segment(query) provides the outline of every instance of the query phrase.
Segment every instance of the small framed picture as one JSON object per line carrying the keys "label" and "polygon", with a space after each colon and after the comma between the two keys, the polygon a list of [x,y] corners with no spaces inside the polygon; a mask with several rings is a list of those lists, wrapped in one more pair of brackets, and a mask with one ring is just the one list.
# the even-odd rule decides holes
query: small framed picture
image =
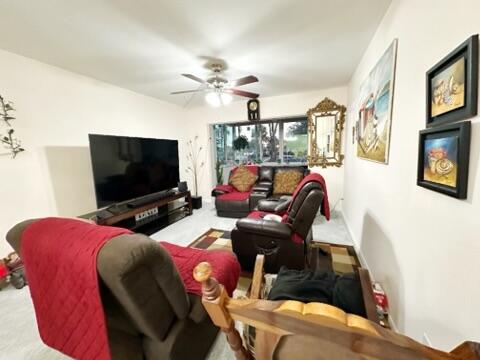
{"label": "small framed picture", "polygon": [[465,199],[467,194],[470,142],[471,123],[469,121],[456,124],[438,126],[420,131],[419,140],[417,185],[454,197],[461,199]]}
{"label": "small framed picture", "polygon": [[427,127],[453,122],[466,119],[475,116],[477,112],[478,72],[478,46],[479,38],[477,34],[468,39],[427,72],[426,77],[427,99],[427,106],[426,123]]}

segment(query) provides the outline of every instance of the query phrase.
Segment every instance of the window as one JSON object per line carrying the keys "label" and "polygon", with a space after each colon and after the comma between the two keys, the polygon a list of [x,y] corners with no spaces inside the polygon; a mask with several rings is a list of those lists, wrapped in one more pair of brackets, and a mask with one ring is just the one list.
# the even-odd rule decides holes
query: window
{"label": "window", "polygon": [[279,126],[279,122],[271,122],[267,123],[258,125],[260,129],[261,133],[262,159],[262,163],[279,163],[281,158],[279,152],[280,154],[280,141]]}
{"label": "window", "polygon": [[307,121],[296,121],[292,122],[285,122],[283,128],[283,163],[306,163],[307,159],[307,146],[308,142],[307,131]]}
{"label": "window", "polygon": [[305,117],[291,119],[281,119],[254,123],[250,122],[226,124],[217,124],[213,125],[213,130],[215,142],[216,157],[215,162],[219,162],[226,167],[230,167],[239,164],[288,164],[292,163],[299,164],[305,164],[307,155],[307,122]]}

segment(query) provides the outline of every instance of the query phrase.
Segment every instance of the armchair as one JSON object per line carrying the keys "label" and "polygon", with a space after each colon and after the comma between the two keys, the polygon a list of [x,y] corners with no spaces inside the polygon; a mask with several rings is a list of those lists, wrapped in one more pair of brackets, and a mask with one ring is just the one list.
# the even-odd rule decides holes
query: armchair
{"label": "armchair", "polygon": [[[201,304],[201,297],[188,291],[188,284],[194,264],[205,257],[212,257],[216,260],[225,261],[232,256],[228,253],[203,251],[181,247],[166,243],[161,246],[155,241],[141,234],[127,234],[114,237],[105,244],[98,253],[97,262],[97,272],[100,282],[100,296],[106,320],[108,343],[112,359],[120,360],[177,359],[201,359],[205,357],[217,334],[218,330],[212,323]],[[7,241],[21,256],[24,231],[35,221],[29,220],[16,225],[7,233]],[[52,286],[51,291],[58,292],[69,283]],[[226,266],[219,266],[223,269],[222,277],[236,271],[225,271]],[[190,252],[195,251],[197,259]],[[58,316],[63,316],[60,310]],[[63,350],[51,345],[58,350]]]}
{"label": "armchair", "polygon": [[248,217],[238,220],[231,234],[233,250],[244,270],[252,270],[257,254],[265,254],[265,268],[267,272],[277,272],[282,265],[292,269],[303,269],[308,252],[309,244],[312,238],[311,229],[314,219],[325,195],[323,185],[317,180],[318,174],[310,174],[299,184],[290,202],[286,201],[278,201],[276,205],[271,201],[260,201],[258,210],[263,209],[273,212],[277,210],[285,213],[281,222],[263,219],[268,212],[262,211],[252,211]]}

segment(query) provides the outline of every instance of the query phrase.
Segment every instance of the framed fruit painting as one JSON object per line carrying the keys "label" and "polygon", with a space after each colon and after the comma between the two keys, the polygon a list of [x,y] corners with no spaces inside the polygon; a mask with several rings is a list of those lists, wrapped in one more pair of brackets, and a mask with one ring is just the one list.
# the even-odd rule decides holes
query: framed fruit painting
{"label": "framed fruit painting", "polygon": [[470,142],[471,123],[469,121],[451,125],[437,126],[433,128],[420,131],[419,139],[417,185],[461,199],[465,199],[467,195]]}

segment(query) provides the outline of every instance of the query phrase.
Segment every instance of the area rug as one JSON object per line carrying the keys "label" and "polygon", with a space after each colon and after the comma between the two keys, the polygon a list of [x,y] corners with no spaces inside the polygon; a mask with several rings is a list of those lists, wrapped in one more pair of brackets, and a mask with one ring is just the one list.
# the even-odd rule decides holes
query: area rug
{"label": "area rug", "polygon": [[357,268],[361,266],[355,250],[353,246],[332,244],[323,242],[316,242],[314,241],[310,243],[309,262],[308,267],[312,270],[323,270],[332,271],[338,274],[354,273]]}
{"label": "area rug", "polygon": [[[354,248],[351,246],[312,241],[310,247],[308,262],[307,267],[312,270],[327,271],[332,271],[338,274],[354,273],[357,268],[361,266]],[[222,250],[232,252],[231,239],[230,231],[215,229],[212,228],[206,232],[190,244],[189,247],[208,250]],[[251,284],[253,274],[250,272],[242,272],[237,288],[234,294],[236,298],[245,296]]]}
{"label": "area rug", "polygon": [[[206,232],[194,241],[188,246],[190,247],[212,251],[213,250],[220,250],[233,252],[231,244],[230,231],[221,230],[212,228]],[[245,297],[251,284],[253,274],[250,272],[242,271],[237,287],[233,295],[234,298],[238,298]]]}

